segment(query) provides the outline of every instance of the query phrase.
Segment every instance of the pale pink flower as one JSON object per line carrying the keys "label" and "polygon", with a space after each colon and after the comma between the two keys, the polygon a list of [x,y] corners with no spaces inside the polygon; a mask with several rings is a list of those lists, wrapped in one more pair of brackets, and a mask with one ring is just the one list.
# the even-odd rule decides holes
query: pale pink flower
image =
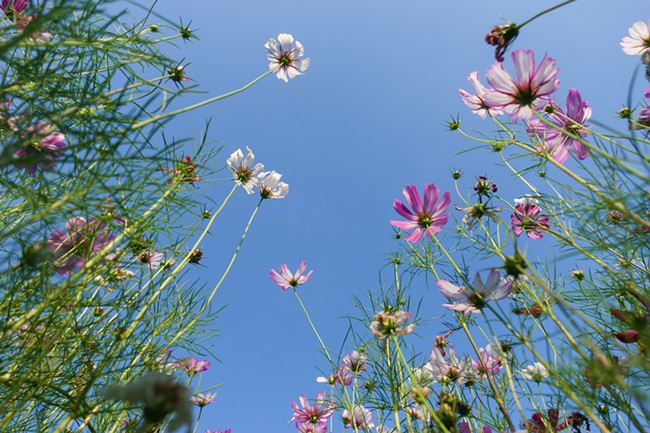
{"label": "pale pink flower", "polygon": [[191,396],[191,401],[198,406],[202,408],[207,405],[214,402],[216,400],[217,394],[218,393],[208,393],[206,394],[200,393],[196,396]]}
{"label": "pale pink flower", "polygon": [[245,158],[240,148],[232,153],[227,161],[228,167],[233,174],[234,179],[239,182],[248,194],[252,194],[256,179],[264,171],[264,166],[260,163],[254,165],[254,153],[246,146],[247,152]]}
{"label": "pale pink flower", "polygon": [[144,252],[138,256],[140,262],[144,264],[150,269],[155,269],[159,267],[161,262],[164,258],[164,254],[159,252]]}
{"label": "pale pink flower", "polygon": [[450,299],[462,301],[455,304],[441,304],[443,306],[456,311],[463,312],[466,316],[471,313],[480,314],[485,306],[487,301],[504,299],[512,293],[512,282],[501,279],[499,271],[494,269],[489,272],[488,278],[485,284],[481,280],[480,273],[476,272],[472,287],[457,286],[446,280],[438,280],[438,287],[443,295]]}
{"label": "pale pink flower", "polygon": [[310,66],[310,58],[298,59],[304,55],[303,45],[299,42],[294,40],[293,35],[281,33],[278,36],[279,45],[275,39],[271,38],[265,45],[267,52],[267,57],[270,61],[269,66],[269,70],[277,70],[277,77],[287,82],[289,79],[301,74]]}
{"label": "pale pink flower", "polygon": [[462,89],[459,89],[458,92],[466,106],[473,110],[472,113],[480,116],[481,119],[485,119],[488,115],[495,117],[503,114],[503,110],[497,108],[493,108],[487,105],[484,100],[486,92],[486,89],[480,82],[477,71],[473,71],[467,78],[474,87],[476,93],[473,95]]}
{"label": "pale pink flower", "polygon": [[406,326],[403,326],[406,321],[413,316],[409,312],[403,311],[399,311],[393,314],[381,310],[375,317],[376,320],[371,323],[370,330],[378,339],[384,339],[391,335],[400,336],[408,335],[413,332],[415,325],[412,323]]}
{"label": "pale pink flower", "polygon": [[445,357],[437,350],[435,349],[430,352],[430,360],[421,368],[425,371],[435,380],[443,384],[447,384],[458,381],[461,384],[465,382],[464,364],[459,358],[454,350],[450,349],[447,352],[447,356]]}
{"label": "pale pink flower", "polygon": [[339,368],[336,373],[332,374],[328,377],[320,376],[315,380],[319,383],[326,383],[330,386],[333,386],[337,384],[342,384],[346,386],[351,385],[354,379],[354,375],[347,371],[342,368]]}
{"label": "pale pink flower", "polygon": [[566,113],[558,106],[554,106],[554,111],[548,117],[553,126],[549,125],[538,119],[531,120],[527,127],[529,135],[538,137],[542,142],[541,144],[553,159],[560,163],[564,163],[568,159],[571,149],[575,151],[577,158],[582,161],[589,156],[589,150],[580,140],[570,137],[565,133],[570,133],[584,140],[587,135],[586,131],[592,126],[583,125],[591,116],[592,111],[587,102],[582,99],[578,90],[570,89],[566,102]]}
{"label": "pale pink flower", "polygon": [[193,356],[189,357],[183,358],[177,361],[178,368],[186,372],[191,376],[198,372],[205,371],[210,367],[210,363],[206,360],[200,361]]}
{"label": "pale pink flower", "polygon": [[47,171],[54,169],[56,160],[64,156],[65,136],[62,132],[50,131],[52,125],[42,122],[37,122],[36,124],[28,127],[24,130],[22,140],[28,142],[24,147],[14,152],[14,156],[18,168],[25,168],[30,175],[35,173],[37,167]]}
{"label": "pale pink flower", "polygon": [[499,373],[501,365],[501,358],[494,350],[492,346],[488,346],[487,349],[479,348],[479,352],[485,366],[482,365],[480,361],[473,361],[473,370],[476,371],[474,378],[479,379],[486,379],[488,375],[494,375]]}
{"label": "pale pink flower", "polygon": [[347,355],[345,355],[341,363],[341,369],[342,369],[351,373],[356,374],[360,373],[368,367],[367,356],[355,350]]}
{"label": "pale pink flower", "polygon": [[404,239],[410,242],[419,242],[425,232],[430,237],[441,231],[440,227],[446,224],[450,213],[442,215],[448,209],[450,202],[450,192],[444,192],[442,199],[438,202],[439,192],[438,187],[433,184],[425,184],[424,189],[424,204],[422,201],[416,187],[413,185],[407,186],[403,191],[404,196],[411,207],[414,211],[409,210],[398,198],[394,202],[394,208],[398,214],[407,219],[409,221],[402,221],[390,220],[391,224],[403,230],[410,230],[414,229],[416,230]]}
{"label": "pale pink flower", "polygon": [[559,81],[556,77],[559,70],[554,68],[556,60],[545,56],[537,67],[532,50],[518,50],[512,53],[517,79],[506,72],[501,62],[496,62],[486,74],[488,81],[492,89],[486,92],[484,99],[485,104],[492,108],[502,109],[515,119],[529,119],[534,115],[533,110],[541,110],[547,102],[550,94],[559,88]]}
{"label": "pale pink flower", "polygon": [[342,417],[346,429],[351,427],[360,430],[368,431],[374,429],[375,426],[373,421],[371,412],[367,409],[360,405],[354,407],[353,411],[351,412],[347,409],[344,410]]}
{"label": "pale pink flower", "polygon": [[312,407],[305,395],[300,396],[299,400],[302,406],[302,410],[293,400],[291,403],[294,413],[291,421],[296,420],[302,423],[318,424],[322,422],[326,422],[329,417],[334,413],[334,403],[327,397],[325,392],[319,392]]}
{"label": "pale pink flower", "polygon": [[305,260],[300,260],[298,269],[294,275],[289,270],[287,264],[280,265],[279,269],[280,273],[276,272],[273,268],[270,272],[270,277],[275,281],[277,285],[286,290],[291,287],[295,288],[299,285],[308,282],[313,271],[309,271],[308,275],[304,275],[307,266]]}
{"label": "pale pink flower", "polygon": [[317,424],[307,423],[302,423],[297,420],[295,426],[300,433],[327,433],[328,431],[327,422],[322,422]]}
{"label": "pale pink flower", "polygon": [[623,38],[620,44],[624,52],[629,55],[643,55],[650,52],[650,28],[644,21],[636,21],[628,30],[630,36],[627,36]]}

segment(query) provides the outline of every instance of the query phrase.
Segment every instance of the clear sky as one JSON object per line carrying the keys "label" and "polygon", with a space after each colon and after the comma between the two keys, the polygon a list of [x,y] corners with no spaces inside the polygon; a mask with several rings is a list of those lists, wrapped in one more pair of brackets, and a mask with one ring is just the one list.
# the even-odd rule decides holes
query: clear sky
{"label": "clear sky", "polygon": [[[490,132],[492,126],[472,115],[458,96],[458,88],[473,91],[465,77],[477,69],[481,78],[494,61],[494,49],[484,43],[485,34],[504,18],[519,23],[556,2],[542,1],[331,0],[327,1],[287,0],[266,1],[258,0],[158,0],[157,10],[163,15],[192,25],[201,41],[181,44],[173,56],[188,63],[186,73],[211,97],[239,87],[267,70],[264,42],[280,33],[290,33],[303,44],[312,65],[304,75],[285,83],[271,75],[242,94],[176,119],[167,126],[167,133],[185,137],[202,128],[207,118],[213,118],[209,137],[224,146],[220,167],[233,150],[249,146],[265,167],[282,173],[290,188],[288,198],[264,202],[236,262],[215,299],[215,307],[226,306],[216,326],[223,329],[212,350],[221,361],[195,354],[213,363],[201,380],[206,387],[223,382],[216,402],[204,409],[198,431],[232,428],[232,432],[294,432],[290,402],[305,393],[310,398],[324,388],[314,380],[327,364],[294,296],[278,288],[269,277],[269,270],[286,262],[294,271],[301,258],[314,270],[311,281],[300,288],[305,303],[326,344],[337,351],[348,327],[346,320],[337,318],[352,314],[351,296],[374,286],[386,255],[397,248],[389,221],[396,217],[391,204],[406,185],[434,182],[443,190],[452,190],[451,169],[462,169],[466,188],[472,188],[477,175],[486,175],[498,182],[501,194],[511,199],[520,196],[522,189],[499,164],[497,155],[484,150],[458,155],[474,144],[445,129],[443,123],[459,113],[462,127]],[[580,0],[524,27],[512,49],[534,49],[538,61],[546,52],[558,61],[560,88],[556,97],[563,102],[569,89],[577,88],[593,110],[593,119],[623,128],[614,114],[626,103],[629,81],[639,59],[623,54],[619,42],[633,22],[650,18],[647,0]],[[214,286],[231,256],[258,198],[239,190],[204,244],[201,277]],[[220,203],[232,184],[218,181],[206,192]],[[425,349],[442,328],[434,322],[420,332]],[[431,316],[444,314],[439,293],[429,293]],[[644,83],[637,81],[634,100],[642,100]],[[184,105],[203,99],[198,95],[185,97]],[[508,53],[504,67],[512,72],[512,62]],[[531,248],[529,255],[545,253]]]}

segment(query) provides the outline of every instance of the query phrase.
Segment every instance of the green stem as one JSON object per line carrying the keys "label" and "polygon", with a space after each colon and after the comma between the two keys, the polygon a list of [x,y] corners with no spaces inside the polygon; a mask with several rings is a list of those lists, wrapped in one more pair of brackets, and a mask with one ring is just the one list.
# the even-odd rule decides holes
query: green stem
{"label": "green stem", "polygon": [[560,4],[556,5],[537,14],[532,17],[524,22],[516,26],[520,28],[541,16],[554,10],[573,2],[577,0],[568,0]]}

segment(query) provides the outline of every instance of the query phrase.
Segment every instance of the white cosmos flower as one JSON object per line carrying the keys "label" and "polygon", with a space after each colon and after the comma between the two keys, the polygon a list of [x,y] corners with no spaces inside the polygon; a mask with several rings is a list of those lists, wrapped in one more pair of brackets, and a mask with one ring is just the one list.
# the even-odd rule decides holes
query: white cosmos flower
{"label": "white cosmos flower", "polygon": [[298,59],[304,54],[303,45],[299,42],[294,40],[293,35],[282,33],[278,35],[278,41],[272,38],[264,45],[267,50],[267,57],[270,61],[269,66],[269,70],[273,70],[277,69],[277,77],[287,82],[289,79],[301,74],[310,66],[310,58]]}
{"label": "white cosmos flower", "polygon": [[644,55],[650,51],[650,28],[644,21],[636,21],[628,31],[630,35],[623,38],[620,44],[621,44],[623,50],[626,54],[633,55]]}
{"label": "white cosmos flower", "polygon": [[277,199],[286,197],[289,189],[289,185],[280,181],[282,175],[274,171],[261,173],[255,180],[255,185],[259,190],[262,198],[266,199],[270,198]]}
{"label": "white cosmos flower", "polygon": [[522,375],[528,380],[532,380],[536,382],[540,382],[545,378],[549,376],[548,370],[546,368],[543,364],[539,362],[535,362],[533,365],[529,365],[521,371]]}
{"label": "white cosmos flower", "polygon": [[238,181],[246,191],[249,194],[251,194],[255,185],[255,180],[264,171],[264,166],[260,163],[254,165],[254,155],[250,149],[246,147],[248,152],[245,158],[241,149],[239,149],[231,154],[227,162],[229,170],[233,173],[234,179]]}

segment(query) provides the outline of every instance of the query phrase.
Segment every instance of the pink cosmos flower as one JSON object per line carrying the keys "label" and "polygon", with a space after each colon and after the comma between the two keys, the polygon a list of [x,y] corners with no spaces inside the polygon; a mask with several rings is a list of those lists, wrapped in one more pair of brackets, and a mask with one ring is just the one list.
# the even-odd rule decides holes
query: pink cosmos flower
{"label": "pink cosmos flower", "polygon": [[164,254],[159,252],[145,252],[141,254],[140,253],[139,258],[140,262],[146,265],[150,269],[155,269],[159,267],[161,262],[164,258]]}
{"label": "pink cosmos flower", "polygon": [[354,350],[349,354],[344,356],[341,363],[341,369],[342,369],[351,373],[356,374],[360,373],[368,367],[367,356],[358,352],[359,351]]}
{"label": "pink cosmos flower", "polygon": [[467,382],[465,373],[466,365],[470,364],[469,360],[465,361],[461,361],[455,351],[449,348],[446,358],[437,350],[435,349],[430,352],[430,360],[423,366],[423,370],[430,374],[433,379],[443,384],[447,384],[458,381],[461,385],[462,384]]}
{"label": "pink cosmos flower", "polygon": [[505,71],[501,62],[496,62],[486,74],[488,82],[493,88],[485,93],[484,100],[485,104],[491,108],[502,109],[515,119],[529,119],[534,115],[533,110],[541,110],[546,103],[549,95],[558,89],[560,83],[556,76],[559,70],[554,68],[556,61],[545,55],[540,64],[536,66],[533,50],[516,50],[512,55],[517,76],[516,80]]}
{"label": "pink cosmos flower", "polygon": [[559,107],[555,105],[553,113],[549,114],[549,119],[555,127],[550,126],[538,119],[534,119],[529,122],[527,129],[529,135],[539,137],[542,141],[542,145],[549,154],[559,163],[564,163],[568,158],[572,147],[579,160],[583,160],[589,156],[589,151],[585,145],[578,140],[567,135],[562,131],[564,131],[585,139],[587,135],[585,131],[592,126],[583,125],[591,116],[592,111],[587,102],[582,99],[578,90],[571,88],[566,100],[566,113]]}
{"label": "pink cosmos flower", "polygon": [[[641,110],[639,117],[639,121],[641,121],[645,122],[650,121],[650,105],[648,105]],[[648,87],[647,89],[646,87],[645,97],[648,102],[650,102],[650,87]]]}
{"label": "pink cosmos flower", "polygon": [[304,55],[303,47],[300,42],[294,40],[293,35],[281,33],[278,36],[279,45],[273,37],[264,45],[267,50],[267,57],[269,61],[269,70],[277,70],[277,77],[287,82],[289,79],[301,74],[310,66],[310,58],[298,59]]}
{"label": "pink cosmos flower", "polygon": [[439,192],[438,187],[433,184],[425,184],[424,191],[424,203],[422,203],[419,193],[414,185],[408,186],[402,191],[413,212],[410,210],[397,198],[394,202],[394,207],[395,211],[409,221],[402,221],[390,220],[391,224],[405,230],[410,230],[414,229],[416,230],[404,239],[410,242],[419,242],[425,232],[430,237],[441,231],[440,227],[446,224],[450,213],[442,214],[448,209],[450,202],[450,192],[445,192],[441,200],[438,202]]}
{"label": "pink cosmos flower", "polygon": [[300,421],[296,421],[296,427],[300,433],[327,433],[328,431],[327,423],[325,422],[320,423],[316,424],[308,423],[301,423]]}
{"label": "pink cosmos flower", "polygon": [[347,409],[344,410],[342,417],[346,429],[351,427],[356,429],[365,431],[374,429],[375,427],[374,423],[372,419],[372,415],[370,411],[362,406],[359,405],[354,407],[353,411],[351,412]]}
{"label": "pink cosmos flower", "polygon": [[217,394],[218,393],[210,393],[206,394],[200,393],[196,396],[192,396],[190,399],[193,403],[202,408],[209,404],[214,402],[216,400]]}
{"label": "pink cosmos flower", "polygon": [[231,433],[231,429],[223,430],[225,431],[217,430],[212,431],[208,429],[207,429],[203,432],[206,433]]}
{"label": "pink cosmos flower", "polygon": [[319,383],[327,383],[329,387],[338,384],[342,384],[346,386],[351,385],[354,379],[354,375],[347,371],[342,368],[339,368],[336,373],[333,374],[328,377],[320,376],[315,380]]}
{"label": "pink cosmos flower", "polygon": [[627,36],[623,38],[620,44],[624,52],[629,55],[643,55],[650,52],[650,28],[644,21],[636,21],[628,31],[630,36]]}
{"label": "pink cosmos flower", "polygon": [[14,157],[17,161],[16,167],[21,168],[25,167],[30,175],[35,173],[37,167],[49,171],[55,167],[55,161],[64,155],[62,148],[66,146],[64,141],[65,135],[57,131],[47,132],[51,129],[51,125],[41,122],[37,122],[36,124],[26,128],[23,134],[23,140],[28,142],[27,146],[20,149],[14,152]]}
{"label": "pink cosmos flower", "polygon": [[501,365],[501,359],[492,346],[488,346],[487,349],[480,348],[479,351],[480,355],[485,365],[484,367],[480,361],[473,361],[473,369],[476,373],[474,376],[475,379],[486,379],[488,375],[494,375],[499,373]]}
{"label": "pink cosmos flower", "polygon": [[246,146],[247,153],[245,158],[240,148],[232,153],[227,161],[228,167],[233,174],[234,179],[239,182],[248,194],[252,194],[256,178],[264,171],[264,166],[260,163],[254,165],[254,153]]}
{"label": "pink cosmos flower", "polygon": [[8,16],[12,12],[21,12],[26,8],[28,4],[28,0],[2,0],[0,7]]}
{"label": "pink cosmos flower", "polygon": [[458,92],[466,106],[473,110],[472,113],[480,116],[481,119],[485,119],[489,115],[495,117],[503,114],[503,110],[497,108],[493,108],[487,105],[484,100],[487,89],[480,83],[477,71],[473,71],[467,78],[474,87],[475,91],[475,96],[460,88]]}
{"label": "pink cosmos flower", "polygon": [[380,339],[385,339],[389,336],[393,335],[398,336],[402,336],[407,335],[413,332],[415,325],[412,323],[406,326],[403,326],[405,322],[413,316],[408,311],[399,311],[392,314],[385,311],[381,311],[374,316],[376,320],[371,323],[370,330],[374,336]]}
{"label": "pink cosmos flower", "polygon": [[[48,239],[48,244],[56,259],[55,264],[59,275],[66,276],[77,269],[81,269],[89,259],[96,255],[110,243],[114,240],[113,235],[106,230],[106,223],[92,218],[87,221],[82,217],[71,217],[66,224],[66,235],[58,230],[54,230]],[[115,256],[111,254],[106,257],[111,258]]]}
{"label": "pink cosmos flower", "polygon": [[311,271],[306,275],[304,275],[307,266],[305,261],[300,260],[299,267],[295,274],[291,274],[286,264],[280,265],[279,269],[280,271],[279,275],[273,268],[270,272],[270,277],[275,281],[277,285],[286,290],[291,287],[296,288],[300,284],[308,282],[313,271]]}
{"label": "pink cosmos flower", "polygon": [[457,286],[446,280],[439,280],[437,285],[443,295],[450,299],[463,301],[455,304],[441,304],[443,306],[456,311],[463,312],[466,317],[471,313],[480,314],[485,306],[487,301],[504,299],[512,293],[512,282],[501,279],[498,269],[492,269],[489,274],[485,285],[482,281],[479,273],[477,272],[474,279],[472,287]]}
{"label": "pink cosmos flower", "polygon": [[302,423],[306,423],[317,424],[326,422],[329,417],[334,413],[334,403],[327,397],[325,392],[319,392],[312,407],[304,394],[299,399],[302,406],[302,410],[293,400],[291,404],[294,412],[292,420],[290,421],[296,420]]}
{"label": "pink cosmos flower", "polygon": [[210,362],[206,360],[200,361],[192,355],[191,357],[181,358],[177,363],[178,367],[182,370],[188,373],[188,375],[193,376],[195,373],[207,370],[210,366]]}
{"label": "pink cosmos flower", "polygon": [[518,204],[515,208],[515,214],[511,214],[511,221],[514,234],[518,237],[524,232],[530,239],[539,239],[543,237],[541,232],[548,230],[550,226],[548,223],[549,218],[543,214],[539,215],[541,209],[534,204]]}

